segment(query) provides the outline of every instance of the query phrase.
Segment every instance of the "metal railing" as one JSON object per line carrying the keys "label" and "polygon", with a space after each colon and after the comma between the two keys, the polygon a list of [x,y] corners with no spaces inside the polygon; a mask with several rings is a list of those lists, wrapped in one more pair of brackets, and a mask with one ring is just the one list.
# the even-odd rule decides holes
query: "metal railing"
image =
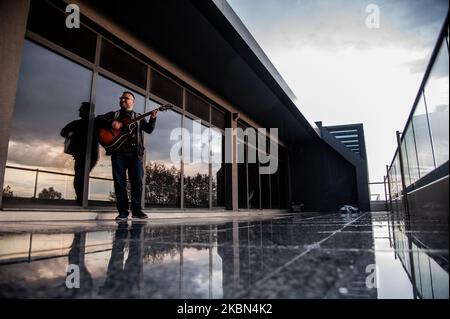
{"label": "metal railing", "polygon": [[[397,148],[390,165],[386,165],[386,174],[384,178],[387,185],[391,210],[395,200],[407,195],[407,188],[443,164],[448,163],[448,59],[449,49],[448,36],[449,18],[448,13],[444,24],[440,32],[411,110],[403,131],[396,131]],[[436,107],[432,89],[436,83],[436,78],[442,77],[441,71],[446,71],[447,84],[439,87],[444,89],[438,92],[442,95],[447,94],[447,110],[441,111]],[[443,67],[439,65],[447,63],[447,69],[439,70],[433,68]],[[403,209],[408,210],[407,200],[402,200]],[[434,106],[435,110],[431,111]]]}
{"label": "metal railing", "polygon": [[[37,168],[27,168],[9,165],[6,165],[5,168],[8,169],[12,169],[24,171],[35,172],[34,185],[33,195],[32,198],[35,199],[37,198],[37,189],[39,178],[39,174],[43,173],[69,177],[75,177],[75,174],[55,171],[45,170]],[[93,176],[89,176],[90,179],[99,180],[103,180],[112,182],[114,180],[111,178],[99,177]]]}

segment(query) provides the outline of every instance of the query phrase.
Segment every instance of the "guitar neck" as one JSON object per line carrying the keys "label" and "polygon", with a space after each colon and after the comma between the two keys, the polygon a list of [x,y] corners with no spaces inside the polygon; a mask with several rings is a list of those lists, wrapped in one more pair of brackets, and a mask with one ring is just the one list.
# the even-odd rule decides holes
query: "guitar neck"
{"label": "guitar neck", "polygon": [[128,124],[133,124],[133,123],[137,122],[143,118],[144,118],[149,115],[154,111],[158,110],[163,106],[156,108],[137,117]]}

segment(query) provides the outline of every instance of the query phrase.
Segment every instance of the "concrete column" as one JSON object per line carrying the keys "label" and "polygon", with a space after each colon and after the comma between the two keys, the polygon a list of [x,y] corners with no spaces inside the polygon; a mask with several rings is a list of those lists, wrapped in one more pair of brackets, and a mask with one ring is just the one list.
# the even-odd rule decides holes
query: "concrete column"
{"label": "concrete column", "polygon": [[[15,105],[15,99],[21,60],[21,53],[23,47],[30,2],[29,0],[17,0],[13,1],[0,1],[0,97],[0,185],[3,189],[4,178],[10,132],[10,125],[12,118]],[[0,195],[0,207],[2,207],[2,198]]]}

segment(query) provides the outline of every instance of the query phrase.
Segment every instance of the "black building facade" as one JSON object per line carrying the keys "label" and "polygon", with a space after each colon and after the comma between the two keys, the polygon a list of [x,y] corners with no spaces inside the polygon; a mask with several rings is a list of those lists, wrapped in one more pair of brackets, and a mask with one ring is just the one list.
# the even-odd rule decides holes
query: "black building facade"
{"label": "black building facade", "polygon": [[[342,204],[355,204],[368,211],[367,171],[365,180],[360,173],[365,161],[356,161],[340,151],[320,128],[320,135],[308,122],[294,103],[295,96],[226,1],[70,1],[80,9],[80,28],[69,28],[65,25],[73,12],[66,1],[24,1],[2,3],[2,66],[5,71],[1,76],[2,114],[0,118],[0,184],[3,190],[1,207],[33,205],[75,205],[77,198],[84,207],[113,205],[114,197],[110,160],[95,140],[94,116],[118,109],[118,98],[123,91],[131,91],[136,97],[135,111],[143,113],[167,103],[174,105],[174,109],[159,116],[154,133],[146,137],[145,172],[145,208],[267,209],[287,209],[292,203],[301,204],[304,210],[335,210]],[[233,139],[231,147],[235,153],[243,152],[244,162],[225,163],[226,128],[243,129],[278,128],[278,138],[269,135],[262,140],[264,144],[278,146],[277,169],[271,174],[261,174],[261,162],[252,163],[249,159],[251,153],[261,146],[261,140],[251,141],[248,137]],[[175,128],[184,128],[182,153],[194,154],[206,150],[207,157],[223,158],[221,162],[190,162],[183,159],[174,162],[170,155],[172,141],[171,134]],[[61,135],[62,128],[78,120],[82,151],[76,156],[64,152],[64,139]],[[206,131],[207,140],[195,140]],[[75,191],[74,184],[83,186],[81,193]]]}

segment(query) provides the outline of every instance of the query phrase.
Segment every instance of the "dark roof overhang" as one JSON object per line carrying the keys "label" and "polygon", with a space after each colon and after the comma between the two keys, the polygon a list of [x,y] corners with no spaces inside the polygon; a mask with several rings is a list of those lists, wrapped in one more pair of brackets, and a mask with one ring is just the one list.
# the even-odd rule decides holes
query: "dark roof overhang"
{"label": "dark roof overhang", "polygon": [[274,127],[279,128],[279,138],[288,144],[311,142],[320,137],[298,109],[294,102],[295,96],[249,32],[225,0],[206,1],[188,0],[135,1],[113,0],[108,1],[94,0],[85,0],[89,3],[131,32],[142,39],[183,70],[227,100],[262,126],[267,128]]}

